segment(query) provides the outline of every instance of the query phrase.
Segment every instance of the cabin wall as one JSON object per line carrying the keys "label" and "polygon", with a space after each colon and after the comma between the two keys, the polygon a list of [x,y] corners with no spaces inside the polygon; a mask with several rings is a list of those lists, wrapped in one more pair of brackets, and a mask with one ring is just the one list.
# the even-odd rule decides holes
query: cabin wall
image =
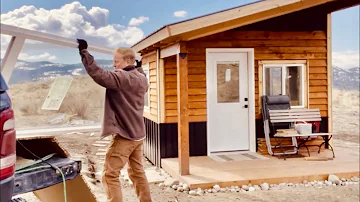
{"label": "cabin wall", "polygon": [[158,105],[157,86],[157,78],[156,71],[157,63],[156,56],[156,52],[152,52],[144,56],[142,56],[142,64],[149,64],[149,76],[150,86],[148,92],[150,95],[150,106],[149,110],[144,109],[144,117],[145,117],[155,122],[157,122],[158,109]]}
{"label": "cabin wall", "polygon": [[[261,119],[261,112],[259,104],[259,78],[258,80],[259,61],[264,60],[307,60],[309,65],[308,69],[309,89],[308,95],[310,108],[320,108],[322,117],[326,118],[328,114],[327,99],[327,48],[326,33],[327,17],[326,12],[321,11],[321,8],[314,8],[271,19],[258,23],[187,42],[186,45],[188,53],[189,85],[189,118],[190,122],[201,122],[206,121],[206,61],[205,52],[206,48],[255,48],[255,91],[256,115],[257,119]],[[165,95],[166,117],[165,122],[170,123],[177,122],[176,83],[176,62],[175,57],[165,67],[166,71],[165,80],[166,84]]]}

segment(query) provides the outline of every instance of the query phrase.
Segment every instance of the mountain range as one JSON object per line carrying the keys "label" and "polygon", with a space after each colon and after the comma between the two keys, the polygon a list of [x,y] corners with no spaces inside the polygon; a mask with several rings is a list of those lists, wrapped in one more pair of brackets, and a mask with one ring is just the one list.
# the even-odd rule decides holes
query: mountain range
{"label": "mountain range", "polygon": [[[63,76],[68,75],[72,76],[81,75],[85,75],[86,71],[81,63],[75,64],[68,64],[54,63],[46,61],[34,62],[30,62],[18,60],[16,64],[15,69],[12,74],[9,84],[14,84],[18,83],[35,81],[52,79],[58,76]],[[360,67],[356,67],[348,69],[344,69],[333,65],[333,84],[334,88],[346,90],[359,90],[360,78]],[[105,69],[112,70],[113,68],[113,60],[96,60],[98,65]]]}

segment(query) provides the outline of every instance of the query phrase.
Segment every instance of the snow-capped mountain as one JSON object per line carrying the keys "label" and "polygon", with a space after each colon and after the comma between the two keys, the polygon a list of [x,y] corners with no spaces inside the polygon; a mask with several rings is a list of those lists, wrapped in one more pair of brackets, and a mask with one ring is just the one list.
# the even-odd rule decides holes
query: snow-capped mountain
{"label": "snow-capped mountain", "polygon": [[334,65],[333,70],[333,86],[338,89],[349,90],[359,90],[360,88],[360,67],[356,67],[348,69],[343,69],[339,67],[335,67]]}
{"label": "snow-capped mountain", "polygon": [[[79,75],[83,75],[87,74],[82,64],[81,63],[75,64],[66,64],[54,63],[46,61],[36,62],[29,62],[18,60],[15,69],[12,74],[9,84],[13,84],[17,83],[33,81],[46,80],[57,76],[64,75],[70,75],[74,76]],[[333,66],[333,84],[334,88],[348,90],[360,90],[360,67],[356,67],[348,69],[344,69],[339,67]],[[113,70],[113,64],[112,60],[95,60],[99,65],[105,69]]]}
{"label": "snow-capped mountain", "polygon": [[[8,84],[13,84],[25,82],[44,80],[55,78],[57,76],[61,76],[70,75],[74,76],[79,75],[85,75],[86,73],[85,69],[81,63],[75,64],[66,64],[54,63],[46,61],[36,62],[29,62],[18,60],[16,64],[10,80]],[[105,69],[113,69],[113,64],[112,60],[96,60],[97,64],[98,64]]]}

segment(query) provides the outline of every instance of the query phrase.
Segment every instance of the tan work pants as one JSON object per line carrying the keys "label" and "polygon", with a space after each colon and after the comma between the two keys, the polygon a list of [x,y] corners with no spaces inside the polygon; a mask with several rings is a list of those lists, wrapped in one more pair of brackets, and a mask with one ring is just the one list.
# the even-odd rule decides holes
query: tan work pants
{"label": "tan work pants", "polygon": [[109,202],[123,202],[121,185],[119,179],[120,171],[126,164],[128,161],[128,174],[135,188],[137,196],[140,202],[151,202],[150,190],[143,166],[142,161],[142,147],[143,141],[132,141],[124,138],[118,135],[115,135],[108,149],[106,156],[102,180],[107,196]]}

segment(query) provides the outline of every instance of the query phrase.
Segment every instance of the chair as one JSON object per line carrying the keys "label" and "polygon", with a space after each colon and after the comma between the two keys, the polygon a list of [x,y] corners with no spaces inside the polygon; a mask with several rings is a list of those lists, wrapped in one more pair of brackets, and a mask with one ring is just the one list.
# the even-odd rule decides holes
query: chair
{"label": "chair", "polygon": [[[274,145],[276,146],[271,145],[270,136],[272,136],[273,137],[276,132],[276,130],[281,128],[283,129],[287,129],[290,127],[290,123],[270,123],[269,114],[269,110],[283,110],[290,109],[291,107],[290,100],[289,96],[285,95],[281,95],[267,96],[266,95],[261,97],[262,105],[262,115],[264,127],[264,131],[266,143],[268,151],[269,154],[274,156],[276,155],[297,154],[297,141],[295,137],[292,137],[292,144],[290,145],[282,145],[281,147],[278,145]],[[278,148],[283,148],[285,147],[293,147],[294,149],[293,151],[273,152],[273,149]],[[275,137],[276,141],[278,140]]]}

